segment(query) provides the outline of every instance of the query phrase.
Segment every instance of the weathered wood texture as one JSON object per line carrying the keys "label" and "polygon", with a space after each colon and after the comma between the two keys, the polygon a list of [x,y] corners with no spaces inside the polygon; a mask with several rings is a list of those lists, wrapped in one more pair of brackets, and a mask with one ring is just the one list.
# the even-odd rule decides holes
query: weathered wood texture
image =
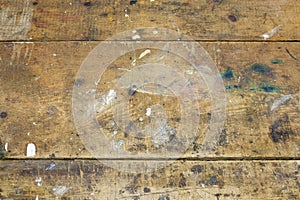
{"label": "weathered wood texture", "polygon": [[165,168],[152,173],[148,173],[130,174],[116,171],[96,161],[35,161],[26,160],[22,161],[0,161],[0,179],[1,183],[0,198],[5,199],[50,199],[148,199],[154,200],[171,199],[244,199],[300,199],[299,190],[300,184],[299,169],[300,165],[299,161],[203,161],[177,161],[171,165]]}
{"label": "weathered wood texture", "polygon": [[[122,0],[72,0],[68,1],[58,0],[0,0],[0,189],[0,199],[152,199],[156,200],[193,199],[299,199],[300,177],[300,114],[300,78],[300,50],[299,46],[300,0],[251,0],[247,1],[229,0],[185,0],[181,1],[165,0],[140,0],[136,1]],[[116,99],[109,97],[110,91],[115,89],[118,78],[140,65],[147,63],[168,64],[179,67],[179,71],[187,78],[195,76],[202,81],[189,83],[201,86],[196,92],[195,105],[199,108],[200,122],[193,132],[198,138],[190,141],[190,147],[180,159],[167,159],[162,155],[150,159],[133,155],[132,159],[111,156],[109,151],[100,156],[101,162],[97,160],[82,139],[83,134],[76,129],[72,113],[72,101],[73,87],[79,87],[87,81],[76,77],[81,64],[98,43],[126,30],[135,30],[141,27],[163,27],[178,31],[199,42],[208,52],[216,64],[223,81],[226,94],[226,110],[225,125],[219,132],[214,148],[203,158],[202,143],[214,111],[205,83],[188,62],[162,51],[141,49],[120,56],[109,66],[100,79],[95,81],[96,89],[95,114],[104,134],[115,151],[136,153],[145,152],[150,154],[158,148],[164,148],[165,141],[171,142],[178,137],[173,131],[182,123],[181,115],[184,108],[180,107],[180,99],[169,92],[158,94],[150,87],[125,90],[130,96],[129,107],[131,120],[144,127],[157,115],[148,115],[146,109],[155,104],[161,104],[165,110],[167,125],[162,125],[169,138],[151,137],[143,139],[132,137],[117,124],[113,114]],[[26,150],[29,143],[36,145],[36,156],[28,158]],[[152,167],[157,165],[157,171],[151,171]]]}
{"label": "weathered wood texture", "polygon": [[[299,157],[300,131],[299,104],[299,77],[300,63],[297,58],[300,54],[299,43],[228,43],[201,43],[213,58],[222,74],[227,97],[226,119],[224,129],[219,131],[221,135],[215,150],[211,152],[210,157]],[[57,158],[66,158],[91,157],[78,136],[72,117],[72,90],[75,82],[76,86],[76,74],[83,60],[99,42],[57,42],[45,43],[5,43],[1,44],[0,78],[1,82],[0,111],[8,113],[5,118],[0,118],[1,129],[0,133],[2,145],[8,144],[8,152],[4,152],[6,158],[20,158],[25,157],[26,145],[33,142],[37,147],[37,158],[47,158],[54,153]],[[138,58],[143,49],[124,56],[117,60],[104,74],[97,88],[96,96],[101,100],[101,95],[106,95],[109,90],[115,87],[115,79],[132,68],[132,60],[137,60],[136,65],[146,62],[150,62],[160,56],[159,52],[153,51],[142,59]],[[176,98],[144,93],[138,91],[134,94],[130,109],[133,119],[138,121],[139,117],[144,117],[146,123],[148,118],[145,114],[146,107],[157,103],[166,103],[165,108],[168,114],[168,123],[175,124],[180,115]],[[111,107],[107,106],[103,115],[98,113],[99,122],[106,132],[108,138],[112,141],[124,140],[127,145],[124,150],[128,151],[138,148],[128,144],[130,138],[123,137],[122,131],[117,126],[110,124],[114,119],[111,113]],[[201,130],[195,129],[196,134],[203,135],[209,123],[210,104],[206,104],[199,102],[201,109]],[[201,136],[187,152],[185,157],[197,157],[202,140]],[[112,136],[114,131],[118,131],[118,135]],[[153,150],[144,146],[144,150]]]}
{"label": "weathered wood texture", "polygon": [[197,40],[264,40],[261,36],[276,27],[281,28],[270,35],[270,40],[300,40],[299,25],[300,15],[299,11],[300,3],[298,0],[264,1],[258,0],[245,1],[229,0],[224,1],[220,0],[169,1],[171,0],[140,1],[130,6],[130,1],[124,0],[113,1],[109,0],[101,1],[81,1],[77,0],[65,1],[59,0],[45,1],[15,0],[17,1],[0,0],[1,9],[0,40],[87,40],[101,40],[106,39],[115,34],[127,30],[135,29],[138,27],[165,27],[179,30]]}

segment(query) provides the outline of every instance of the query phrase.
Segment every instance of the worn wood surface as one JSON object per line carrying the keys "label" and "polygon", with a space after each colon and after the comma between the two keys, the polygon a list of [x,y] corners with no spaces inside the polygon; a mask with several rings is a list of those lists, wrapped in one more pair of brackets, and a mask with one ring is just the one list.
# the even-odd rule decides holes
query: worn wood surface
{"label": "worn wood surface", "polygon": [[[300,50],[299,46],[300,0],[259,1],[215,0],[174,1],[166,0],[111,1],[55,0],[48,1],[32,0],[0,0],[0,190],[0,199],[153,199],[157,200],[192,199],[299,199],[300,121],[300,86]],[[95,81],[95,110],[97,120],[114,151],[122,153],[117,157],[108,150],[96,159],[94,152],[90,151],[82,139],[83,134],[76,129],[72,111],[72,96],[74,87],[79,87],[87,81],[76,76],[83,61],[99,43],[123,31],[136,30],[141,27],[165,27],[184,34],[197,41],[211,56],[223,80],[226,97],[226,111],[224,127],[218,131],[219,136],[208,154],[203,155],[202,143],[214,111],[205,83],[189,63],[167,52],[155,49],[140,49],[118,57],[107,69],[99,81]],[[113,114],[116,99],[108,96],[115,89],[118,78],[145,63],[169,64],[178,68],[185,78],[195,76],[200,80],[193,83],[201,88],[195,92],[195,105],[199,108],[200,120],[198,127],[194,127],[193,133],[198,139],[189,141],[190,145],[178,159],[164,155],[157,155],[151,158],[141,157],[139,153],[150,153],[159,148],[164,148],[164,141],[176,141],[177,135],[173,132],[182,122],[181,114],[184,108],[180,107],[180,99],[169,92],[157,93],[150,87],[125,90],[130,96],[129,109],[131,120],[144,127],[154,119],[156,110],[152,108],[152,115],[146,112],[151,105],[160,104],[165,110],[167,124],[162,127],[169,134],[167,138],[150,137],[143,139],[129,135],[117,123]],[[29,157],[26,149],[31,142],[36,146],[36,155]],[[132,153],[131,157],[122,156],[123,151]],[[184,41],[170,40],[165,42],[174,44]]]}
{"label": "worn wood surface", "polygon": [[96,161],[86,161],[82,160],[68,161],[36,161],[25,160],[21,161],[0,161],[0,167],[1,171],[0,175],[1,187],[0,197],[4,199],[8,198],[13,199],[58,199],[149,199],[221,199],[299,199],[299,186],[300,182],[299,173],[299,169],[300,165],[299,161],[197,161],[177,161],[165,168],[151,173],[130,174],[122,172],[118,172]]}
{"label": "worn wood surface", "polygon": [[[212,56],[222,74],[227,97],[225,128],[220,131],[221,136],[215,151],[211,152],[210,157],[299,157],[299,146],[300,142],[299,131],[299,75],[300,62],[289,54],[300,55],[299,43],[242,43],[206,43],[202,44]],[[59,158],[65,158],[92,157],[85,149],[75,128],[72,116],[72,91],[78,70],[81,63],[97,42],[59,42],[45,43],[1,43],[1,91],[1,112],[7,112],[7,118],[1,118],[1,138],[2,144],[8,143],[8,152],[4,152],[6,158],[18,158],[26,156],[25,152],[27,143],[34,143],[37,147],[37,157],[46,158],[53,154]],[[148,106],[164,101],[169,106],[165,106],[169,113],[168,121],[172,124],[176,118],[180,118],[180,113],[175,111],[179,103],[169,103],[175,102],[176,98],[150,94],[136,91],[130,111],[134,120],[140,117],[147,119],[145,111]],[[132,67],[130,57],[137,58],[143,50],[122,57],[105,72],[96,92],[98,96],[107,95],[109,89],[115,88],[115,79]],[[98,114],[100,124],[105,130],[108,138],[112,141],[123,140],[130,142],[130,138],[124,138],[121,130],[111,124],[115,119],[111,113],[111,107],[107,106],[103,114]],[[200,130],[195,130],[199,135],[203,135],[209,122],[210,105],[202,105]],[[197,157],[202,140],[199,138],[186,153],[186,157]],[[154,52],[137,61],[137,65],[143,62],[150,62],[152,58],[158,57],[157,53]],[[287,100],[277,105],[276,102],[285,95],[292,95]],[[272,127],[281,120],[280,125],[275,131]],[[111,137],[112,131],[118,131],[118,135]],[[228,68],[233,76],[228,76]],[[127,151],[133,146],[128,145]],[[281,132],[287,133],[281,136]]]}
{"label": "worn wood surface", "polygon": [[[246,1],[228,0],[198,0],[190,1],[186,0],[182,1],[158,0],[153,1],[147,0],[130,5],[130,1],[121,0],[113,1],[109,0],[101,1],[87,1],[71,0],[66,2],[61,0],[43,1],[16,0],[18,1],[1,0],[1,21],[0,28],[1,40],[40,40],[45,41],[52,40],[101,40],[106,39],[115,34],[127,30],[135,29],[139,27],[165,27],[179,30],[183,33],[189,35],[196,40],[263,40],[264,38],[260,36],[278,26],[282,28],[269,40],[299,40],[300,36],[298,31],[300,16],[299,12],[300,2],[297,0],[263,1],[257,0]],[[17,16],[15,20],[13,16]]]}

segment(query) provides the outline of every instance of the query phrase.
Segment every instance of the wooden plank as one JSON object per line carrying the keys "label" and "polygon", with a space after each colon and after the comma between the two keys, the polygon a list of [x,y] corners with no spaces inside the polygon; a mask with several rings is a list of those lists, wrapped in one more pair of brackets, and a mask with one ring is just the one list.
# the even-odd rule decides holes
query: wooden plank
{"label": "wooden plank", "polygon": [[142,199],[234,199],[299,199],[299,183],[300,185],[299,173],[300,161],[254,161],[250,162],[246,161],[178,161],[164,168],[154,172],[133,174],[125,172],[119,172],[104,165],[98,161],[86,161],[82,160],[70,161],[54,161],[46,160],[40,161],[25,160],[21,161],[0,161],[0,175],[1,187],[0,197],[3,199]]}
{"label": "wooden plank", "polygon": [[134,29],[138,27],[164,27],[179,31],[190,36],[196,40],[262,40],[266,39],[273,40],[299,40],[300,36],[298,31],[300,22],[299,8],[300,4],[298,0],[264,1],[254,0],[242,2],[236,0],[220,1],[211,0],[179,1],[162,0],[158,1],[138,1],[134,4],[124,0],[112,1],[108,0],[104,1],[98,1],[94,0],[88,1],[69,0],[68,2],[59,0],[47,1],[15,0],[3,0],[0,2],[1,8],[0,40],[32,40],[36,41],[69,40],[104,40],[122,31]]}
{"label": "wooden plank", "polygon": [[[299,43],[287,43],[283,42],[269,43],[241,42],[229,43],[225,42],[219,43],[209,42],[201,44],[213,58],[223,78],[227,98],[226,113],[226,119],[224,127],[220,132],[220,138],[216,142],[216,146],[207,157],[229,157],[280,158],[299,157],[300,131],[299,104],[299,78],[300,63],[298,59],[300,54]],[[0,58],[0,103],[0,112],[4,114],[0,119],[0,132],[2,147],[2,154],[7,158],[26,158],[26,148],[29,143],[35,143],[37,150],[36,158],[46,158],[50,157],[65,158],[86,158],[92,156],[83,143],[74,125],[72,114],[72,90],[74,85],[80,84],[80,80],[76,79],[76,74],[84,59],[99,42],[53,42],[49,43],[2,43]],[[139,116],[144,118],[143,124],[149,123],[149,117],[145,115],[146,108],[156,103],[166,103],[166,109],[169,125],[176,127],[176,123],[180,121],[180,110],[178,106],[178,100],[173,96],[164,96],[138,91],[134,94],[130,109],[131,117],[139,124]],[[122,56],[106,71],[97,88],[96,97],[101,103],[103,95],[107,95],[110,89],[114,89],[116,81],[112,81],[135,66],[131,63],[136,60],[136,66],[156,60],[161,57],[162,53],[154,50],[142,59],[138,59],[143,49]],[[123,150],[137,152],[154,150],[153,141],[147,140],[143,145],[133,138],[126,138],[126,134],[114,124],[110,106],[106,106],[105,111],[97,114],[99,122],[103,128],[108,139],[115,142],[124,141]],[[184,157],[196,157],[201,156],[201,145],[209,123],[211,105],[208,98],[198,102],[201,109],[201,122],[195,132],[199,137],[196,141],[192,142]],[[130,145],[130,140],[135,143]]]}

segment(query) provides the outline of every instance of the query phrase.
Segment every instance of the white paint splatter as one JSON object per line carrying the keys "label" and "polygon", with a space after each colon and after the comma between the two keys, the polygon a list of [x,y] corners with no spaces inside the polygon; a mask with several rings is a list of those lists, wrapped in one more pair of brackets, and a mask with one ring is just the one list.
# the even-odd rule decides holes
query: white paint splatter
{"label": "white paint splatter", "polygon": [[186,74],[191,75],[195,72],[194,71],[193,69],[188,69],[187,71],[186,69]]}
{"label": "white paint splatter", "polygon": [[36,154],[36,147],[33,143],[29,143],[27,146],[26,156],[29,157],[34,157]]}
{"label": "white paint splatter", "polygon": [[158,34],[158,32],[159,31],[155,30],[153,32],[154,35]]}
{"label": "white paint splatter", "polygon": [[115,124],[116,124],[114,120],[111,120],[110,124],[112,125],[110,126],[115,126]]}
{"label": "white paint splatter", "polygon": [[167,125],[167,120],[165,119],[160,119],[155,121],[157,122],[155,123],[159,124],[158,128],[156,129],[152,135],[152,141],[154,146],[157,147],[161,146],[165,146],[170,139],[170,135],[171,136],[176,134],[176,130],[173,128]]}
{"label": "white paint splatter", "polygon": [[64,186],[56,186],[52,188],[53,194],[56,196],[61,196],[65,194],[69,189],[68,187]]}
{"label": "white paint splatter", "polygon": [[0,15],[0,40],[23,40],[27,39],[27,34],[31,26],[31,20],[33,15],[32,2],[31,0],[26,0],[23,2],[23,6],[21,6],[22,10],[21,10],[17,8],[2,8],[1,6]]}
{"label": "white paint splatter", "polygon": [[151,52],[151,51],[152,50],[148,49],[146,50],[140,54],[139,59],[141,59],[148,54],[152,53]]}
{"label": "white paint splatter", "polygon": [[[133,59],[132,64],[131,62],[132,66],[136,66],[136,59]],[[130,71],[130,70],[129,69],[129,71]]]}
{"label": "white paint splatter", "polygon": [[116,94],[117,93],[113,90],[109,90],[109,91],[106,97],[103,98],[105,103],[108,105],[114,98],[115,100]]}
{"label": "white paint splatter", "polygon": [[110,105],[112,101],[116,98],[116,92],[113,90],[109,90],[108,94],[107,95],[103,95],[100,99],[96,99],[95,108],[96,112],[100,113],[101,112],[108,106]]}
{"label": "white paint splatter", "polygon": [[146,111],[146,116],[150,116],[151,114],[151,108],[147,108]]}
{"label": "white paint splatter", "polygon": [[86,91],[86,94],[91,94],[96,92],[96,89],[90,89]]}
{"label": "white paint splatter", "polygon": [[119,153],[124,153],[124,152],[121,148],[124,143],[124,141],[122,140],[117,141],[119,142],[115,142],[113,139],[110,143],[112,146],[114,151],[117,151]]}
{"label": "white paint splatter", "polygon": [[278,32],[278,31],[282,26],[283,25],[279,25],[277,26],[268,32],[265,33],[260,36],[261,38],[262,36],[264,40],[266,40],[270,38],[277,32]]}
{"label": "white paint splatter", "polygon": [[118,132],[119,131],[115,130],[112,132],[112,136],[115,136]]}
{"label": "white paint splatter", "polygon": [[289,94],[287,95],[286,95],[280,98],[275,100],[271,108],[271,112],[272,111],[285,102],[294,96],[295,95]]}
{"label": "white paint splatter", "polygon": [[128,71],[132,71],[130,69],[122,68],[116,68],[119,70]]}
{"label": "white paint splatter", "polygon": [[8,149],[8,143],[6,143],[5,146],[5,150],[7,153]]}
{"label": "white paint splatter", "polygon": [[98,79],[99,80],[95,81],[95,84],[96,86],[100,83],[101,79],[102,78]]}
{"label": "white paint splatter", "polygon": [[35,181],[37,184],[37,186],[41,187],[42,185],[42,179],[43,178],[39,177],[38,178],[37,177]]}
{"label": "white paint splatter", "polygon": [[132,36],[132,39],[135,40],[141,39],[140,35],[136,35]]}

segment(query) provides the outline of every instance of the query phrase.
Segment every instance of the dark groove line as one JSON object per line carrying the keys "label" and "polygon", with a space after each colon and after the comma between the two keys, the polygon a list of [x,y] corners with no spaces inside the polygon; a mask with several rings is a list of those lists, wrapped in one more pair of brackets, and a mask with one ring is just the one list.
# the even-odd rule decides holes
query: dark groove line
{"label": "dark groove line", "polygon": [[297,61],[300,61],[292,54],[291,54],[289,50],[287,49],[289,48],[285,48],[286,52],[288,53],[290,57]]}
{"label": "dark groove line", "polygon": [[2,158],[0,161],[98,161],[150,161],[215,161],[213,162],[222,161],[274,161],[300,161],[300,157],[214,157],[210,158],[206,157],[207,158],[181,158],[177,159],[173,158],[150,158],[146,159],[142,158]]}
{"label": "dark groove line", "polygon": [[1,39],[0,44],[5,43],[51,43],[70,42],[101,42],[106,41],[125,42],[135,42],[137,41],[146,42],[192,42],[211,43],[299,43],[300,41],[300,40],[48,40],[17,40],[19,41],[13,40],[2,40]]}

